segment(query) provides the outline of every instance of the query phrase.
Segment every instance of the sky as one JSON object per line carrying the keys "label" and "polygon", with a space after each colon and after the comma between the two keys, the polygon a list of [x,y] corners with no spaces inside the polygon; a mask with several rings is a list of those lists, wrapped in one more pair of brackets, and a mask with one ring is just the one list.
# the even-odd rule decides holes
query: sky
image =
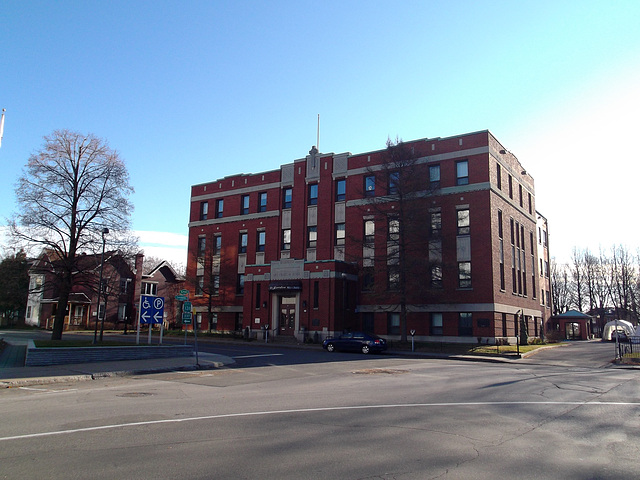
{"label": "sky", "polygon": [[27,1],[0,1],[0,108],[7,109],[0,153],[0,227],[15,213],[15,186],[29,157],[43,146],[43,137],[61,128],[104,137],[126,163],[134,189],[132,225],[146,254],[186,264],[190,186],[235,174],[263,172],[304,157],[316,142],[318,114],[320,118],[320,152],[359,153],[383,149],[388,138],[412,139],[451,136],[488,129],[517,157],[535,181],[537,210],[549,220],[551,256],[568,261],[574,248],[597,251],[621,244],[636,252],[640,246],[640,225],[636,217],[640,149],[635,148],[640,124],[640,1],[627,1],[455,1],[166,1]]}

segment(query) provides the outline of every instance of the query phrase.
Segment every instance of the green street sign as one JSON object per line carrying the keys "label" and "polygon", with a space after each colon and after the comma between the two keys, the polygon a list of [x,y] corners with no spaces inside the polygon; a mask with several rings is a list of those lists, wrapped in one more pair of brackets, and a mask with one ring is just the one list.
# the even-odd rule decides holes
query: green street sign
{"label": "green street sign", "polygon": [[175,299],[179,301],[185,301],[189,298],[187,296],[183,295],[179,295],[175,296]]}
{"label": "green street sign", "polygon": [[182,295],[188,295],[189,293],[190,292],[186,289],[181,289],[179,293]]}
{"label": "green street sign", "polygon": [[184,312],[182,315],[182,323],[185,324],[191,324],[192,320],[192,314],[190,313]]}

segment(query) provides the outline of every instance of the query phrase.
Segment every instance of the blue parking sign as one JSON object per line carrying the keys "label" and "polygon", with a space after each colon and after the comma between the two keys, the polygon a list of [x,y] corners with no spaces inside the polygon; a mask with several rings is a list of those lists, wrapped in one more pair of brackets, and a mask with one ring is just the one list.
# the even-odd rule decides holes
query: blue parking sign
{"label": "blue parking sign", "polygon": [[141,295],[140,302],[140,324],[161,324],[163,320],[164,310],[164,297],[158,297],[147,295]]}

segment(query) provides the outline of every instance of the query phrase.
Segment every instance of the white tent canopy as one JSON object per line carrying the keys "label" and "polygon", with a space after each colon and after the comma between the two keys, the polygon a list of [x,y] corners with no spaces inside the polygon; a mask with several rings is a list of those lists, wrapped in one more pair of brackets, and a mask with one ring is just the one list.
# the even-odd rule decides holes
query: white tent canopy
{"label": "white tent canopy", "polygon": [[619,331],[626,333],[627,336],[633,336],[635,333],[635,329],[632,323],[624,320],[614,320],[606,323],[603,330],[603,334],[602,339],[608,341],[615,340],[616,323]]}

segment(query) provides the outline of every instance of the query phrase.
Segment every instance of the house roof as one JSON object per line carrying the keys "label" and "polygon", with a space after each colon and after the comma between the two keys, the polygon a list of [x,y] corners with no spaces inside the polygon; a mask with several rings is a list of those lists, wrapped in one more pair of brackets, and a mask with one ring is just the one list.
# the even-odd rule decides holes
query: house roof
{"label": "house roof", "polygon": [[166,281],[171,282],[179,282],[184,280],[181,276],[177,274],[168,261],[163,261],[147,273],[143,274],[143,278],[152,278],[157,272],[161,273],[164,277]]}

